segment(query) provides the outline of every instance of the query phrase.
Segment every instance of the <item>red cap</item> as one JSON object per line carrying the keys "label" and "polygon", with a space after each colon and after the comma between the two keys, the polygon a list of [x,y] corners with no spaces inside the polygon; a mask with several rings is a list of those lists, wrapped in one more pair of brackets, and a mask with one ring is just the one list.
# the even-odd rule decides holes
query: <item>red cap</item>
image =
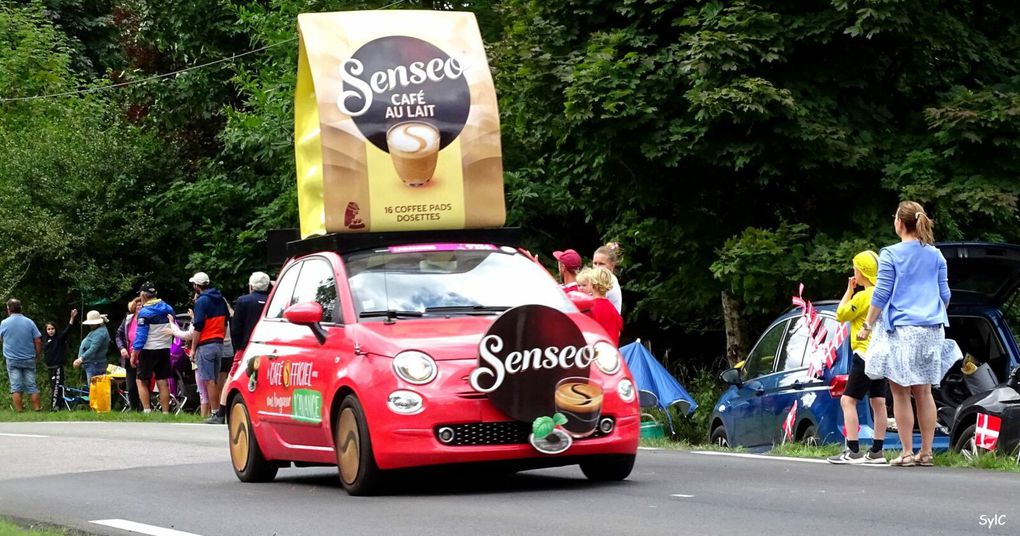
{"label": "red cap", "polygon": [[574,249],[568,249],[564,251],[557,251],[553,252],[553,257],[558,261],[563,264],[566,269],[570,271],[576,271],[581,268],[582,262],[581,257]]}

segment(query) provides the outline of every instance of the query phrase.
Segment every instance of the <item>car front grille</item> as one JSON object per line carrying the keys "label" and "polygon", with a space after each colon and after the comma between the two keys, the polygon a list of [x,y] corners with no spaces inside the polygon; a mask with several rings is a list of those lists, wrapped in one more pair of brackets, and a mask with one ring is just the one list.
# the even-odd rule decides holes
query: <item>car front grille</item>
{"label": "car front grille", "polygon": [[[528,444],[532,427],[530,423],[515,421],[508,421],[504,422],[472,423],[461,424],[435,426],[434,433],[438,441],[441,430],[445,428],[451,429],[454,435],[452,440],[448,442],[439,441],[448,446],[476,446]],[[605,435],[599,429],[588,438],[595,438]]]}

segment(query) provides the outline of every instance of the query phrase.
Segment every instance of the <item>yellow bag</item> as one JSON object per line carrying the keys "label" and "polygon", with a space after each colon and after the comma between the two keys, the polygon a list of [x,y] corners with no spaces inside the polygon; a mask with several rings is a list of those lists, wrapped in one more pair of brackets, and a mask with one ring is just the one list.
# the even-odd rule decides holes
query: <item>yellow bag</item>
{"label": "yellow bag", "polygon": [[111,384],[109,375],[98,375],[91,378],[89,393],[89,403],[91,408],[100,413],[111,411]]}

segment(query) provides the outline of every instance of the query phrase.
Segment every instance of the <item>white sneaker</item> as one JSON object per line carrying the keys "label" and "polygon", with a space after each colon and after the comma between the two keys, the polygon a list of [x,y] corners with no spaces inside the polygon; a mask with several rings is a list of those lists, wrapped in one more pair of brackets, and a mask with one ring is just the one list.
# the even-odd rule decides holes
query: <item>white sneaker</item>
{"label": "white sneaker", "polygon": [[827,458],[827,462],[834,464],[860,464],[865,462],[865,455],[859,451],[856,453],[847,448],[839,455]]}
{"label": "white sneaker", "polygon": [[884,455],[884,451],[880,451],[876,453],[873,452],[869,449],[865,454],[863,464],[886,464],[888,463]]}

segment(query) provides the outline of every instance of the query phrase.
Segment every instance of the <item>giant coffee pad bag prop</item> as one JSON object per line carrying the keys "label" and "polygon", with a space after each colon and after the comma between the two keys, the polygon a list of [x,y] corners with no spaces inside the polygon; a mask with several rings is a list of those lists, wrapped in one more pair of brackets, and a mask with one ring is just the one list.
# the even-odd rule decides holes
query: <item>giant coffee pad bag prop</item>
{"label": "giant coffee pad bag prop", "polygon": [[470,13],[401,10],[299,14],[299,65],[295,99],[295,143],[300,217],[302,238],[326,232],[352,232],[500,227],[505,223],[499,120],[494,86],[475,17]]}

